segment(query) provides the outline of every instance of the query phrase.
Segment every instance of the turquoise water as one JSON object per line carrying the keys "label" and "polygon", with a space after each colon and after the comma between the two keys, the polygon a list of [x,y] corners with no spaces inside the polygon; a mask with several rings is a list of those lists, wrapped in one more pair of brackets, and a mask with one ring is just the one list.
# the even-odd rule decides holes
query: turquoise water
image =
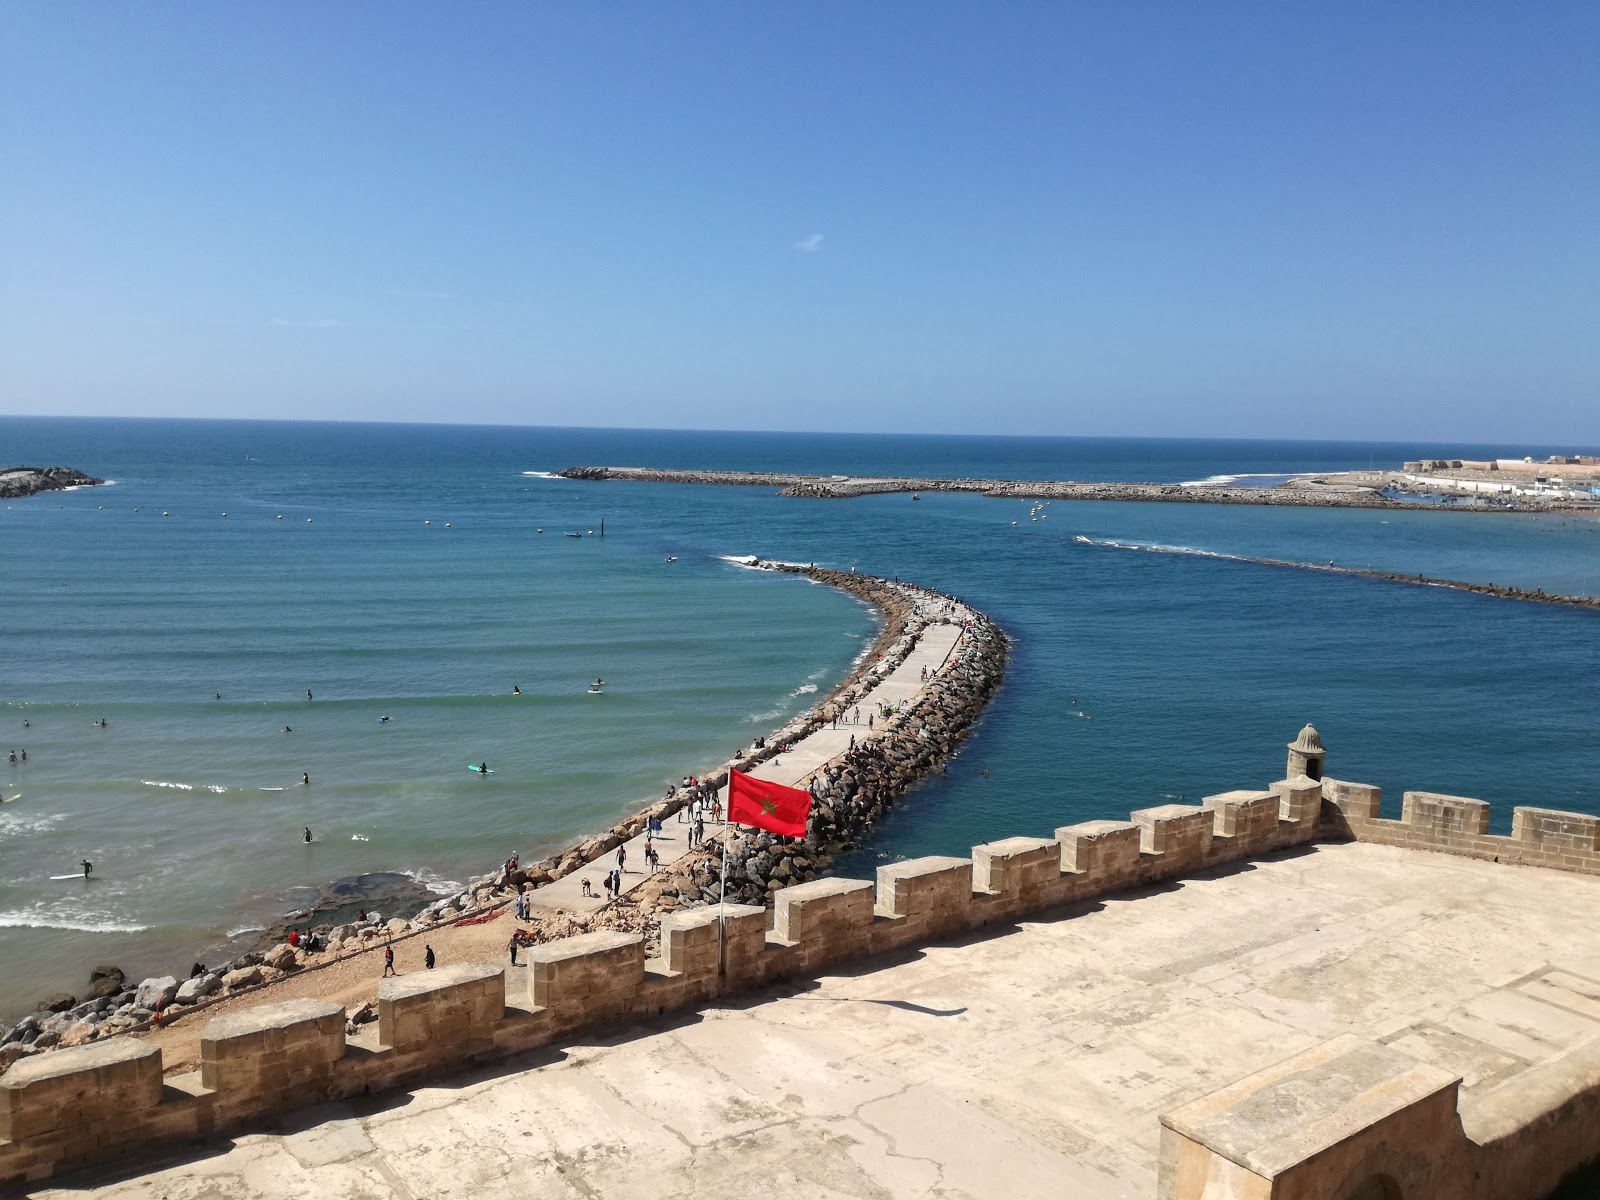
{"label": "turquoise water", "polygon": [[[1600,593],[1600,525],[1590,519],[1164,505],[1053,503],[1035,523],[1027,503],[941,495],[802,502],[757,489],[572,482],[533,475],[580,463],[1031,477],[1190,479],[1390,464],[1428,452],[1483,456],[1484,448],[1067,439],[949,439],[0,418],[0,461],[76,465],[116,485],[12,502],[0,515],[0,602],[6,612],[0,748],[30,751],[0,786],[24,799],[0,809],[0,1016],[50,988],[75,986],[92,960],[167,969],[291,907],[315,884],[361,870],[407,870],[442,887],[516,852],[542,856],[808,706],[871,640],[873,616],[853,600],[799,580],[741,570],[722,556],[753,553],[914,578],[959,594],[994,615],[1016,639],[1008,683],[951,773],[919,789],[845,869],[910,854],[963,851],[974,842],[1278,777],[1285,742],[1309,719],[1325,733],[1331,773],[1384,785],[1464,792],[1493,800],[1503,827],[1515,802],[1600,810],[1592,756],[1600,618],[1591,613],[1196,557],[1142,554],[1079,544],[1078,536],[1415,572],[1566,591]],[[49,881],[89,856],[100,881]],[[483,760],[497,772],[486,780],[464,770]]]}

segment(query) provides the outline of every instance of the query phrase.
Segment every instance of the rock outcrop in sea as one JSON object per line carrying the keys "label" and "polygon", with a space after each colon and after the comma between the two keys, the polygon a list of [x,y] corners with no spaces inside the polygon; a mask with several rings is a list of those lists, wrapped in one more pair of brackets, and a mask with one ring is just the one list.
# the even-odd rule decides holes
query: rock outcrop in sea
{"label": "rock outcrop in sea", "polygon": [[105,480],[93,477],[72,468],[58,467],[10,467],[0,468],[0,499],[11,499],[29,496],[37,493],[83,486],[104,485]]}

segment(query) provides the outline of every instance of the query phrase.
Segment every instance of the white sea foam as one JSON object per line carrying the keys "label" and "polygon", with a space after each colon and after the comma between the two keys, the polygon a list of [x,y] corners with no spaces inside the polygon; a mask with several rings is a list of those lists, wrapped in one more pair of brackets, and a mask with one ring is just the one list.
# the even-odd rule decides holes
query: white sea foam
{"label": "white sea foam", "polygon": [[354,834],[350,836],[352,841],[367,842],[371,840],[366,835]]}
{"label": "white sea foam", "polygon": [[1075,534],[1074,541],[1083,544],[1101,547],[1153,553],[1183,555],[1234,561],[1251,561],[1248,557],[1184,546],[1179,546],[1156,543],[1146,543],[1122,541],[1111,539],[1095,539]]}
{"label": "white sea foam", "polygon": [[205,790],[218,794],[224,794],[227,790],[224,786],[218,785],[205,785]]}
{"label": "white sea foam", "polygon": [[413,879],[435,895],[452,896],[462,891],[465,885],[459,882],[444,878],[427,867],[414,870],[403,870],[399,872]]}
{"label": "white sea foam", "polygon": [[0,812],[0,836],[19,835],[47,832],[56,827],[64,818],[65,814],[26,815],[12,812]]}
{"label": "white sea foam", "polygon": [[1227,486],[1242,480],[1257,479],[1280,479],[1287,480],[1307,478],[1314,478],[1324,472],[1303,472],[1297,473],[1267,472],[1261,473],[1219,474],[1210,476],[1203,480],[1183,481],[1178,486],[1194,488]]}
{"label": "white sea foam", "polygon": [[759,559],[755,556],[719,555],[720,560],[751,569],[758,569]]}
{"label": "white sea foam", "polygon": [[147,786],[182,790],[190,791],[194,790],[194,785],[178,782],[162,781],[142,780],[141,782]]}
{"label": "white sea foam", "polygon": [[43,912],[7,911],[0,913],[0,928],[38,928],[103,933],[135,933],[144,931],[146,926],[111,920],[98,920],[73,917],[59,917]]}
{"label": "white sea foam", "polygon": [[227,931],[226,936],[230,938],[238,937],[248,933],[261,932],[265,930],[264,926],[248,926],[243,926]]}
{"label": "white sea foam", "polygon": [[279,792],[287,790],[285,787],[279,786],[261,786],[258,790],[266,792]]}
{"label": "white sea foam", "polygon": [[792,697],[796,697],[817,692],[818,688],[816,684],[809,683],[801,686],[788,694]]}
{"label": "white sea foam", "polygon": [[547,479],[561,478],[556,473],[541,471],[522,471],[523,476]]}

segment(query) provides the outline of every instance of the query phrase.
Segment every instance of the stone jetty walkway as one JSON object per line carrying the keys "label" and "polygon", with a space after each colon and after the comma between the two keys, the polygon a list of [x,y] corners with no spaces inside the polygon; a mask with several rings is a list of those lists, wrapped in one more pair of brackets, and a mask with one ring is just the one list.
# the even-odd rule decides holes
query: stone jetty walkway
{"label": "stone jetty walkway", "polygon": [[[870,735],[867,722],[870,713],[876,718],[879,705],[909,705],[949,659],[971,614],[963,605],[952,604],[951,619],[958,623],[928,625],[905,660],[850,706],[860,710],[860,724],[848,723],[844,713],[837,727],[825,726],[793,743],[790,751],[751,768],[751,776],[789,786],[804,787],[818,770],[847,752],[853,736],[858,744],[880,735],[890,724],[879,719]],[[534,916],[596,912],[609,902],[601,882],[617,864],[614,850],[528,895]],[[660,869],[666,869],[690,853],[687,809],[663,823],[662,832],[649,838],[660,857]],[[623,879],[624,896],[649,878],[644,852],[647,835],[641,834],[627,841]],[[720,829],[707,822],[707,841],[720,836]],[[588,880],[594,896],[584,896],[582,880]],[[731,759],[725,766],[740,770],[740,761]],[[719,795],[726,813],[726,787]]]}

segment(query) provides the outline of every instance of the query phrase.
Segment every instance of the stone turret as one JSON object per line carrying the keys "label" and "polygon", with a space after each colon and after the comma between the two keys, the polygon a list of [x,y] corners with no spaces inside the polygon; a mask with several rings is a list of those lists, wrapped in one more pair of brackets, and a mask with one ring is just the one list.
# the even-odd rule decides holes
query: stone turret
{"label": "stone turret", "polygon": [[1295,741],[1288,744],[1287,778],[1293,779],[1303,775],[1319,782],[1323,777],[1323,766],[1326,753],[1317,730],[1312,724],[1306,724]]}

